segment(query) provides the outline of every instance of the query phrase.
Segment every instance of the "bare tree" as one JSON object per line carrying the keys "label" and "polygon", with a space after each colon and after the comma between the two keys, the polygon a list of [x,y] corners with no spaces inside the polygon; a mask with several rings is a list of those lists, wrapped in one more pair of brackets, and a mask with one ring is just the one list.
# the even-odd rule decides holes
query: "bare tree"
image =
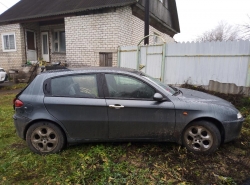
{"label": "bare tree", "polygon": [[250,16],[248,16],[249,20],[249,22],[245,24],[241,25],[241,34],[243,35],[243,39],[250,40]]}
{"label": "bare tree", "polygon": [[201,42],[208,41],[229,41],[242,39],[242,36],[240,36],[240,30],[236,27],[228,24],[228,23],[221,21],[215,28],[209,31],[204,32],[204,33],[197,37],[195,41]]}

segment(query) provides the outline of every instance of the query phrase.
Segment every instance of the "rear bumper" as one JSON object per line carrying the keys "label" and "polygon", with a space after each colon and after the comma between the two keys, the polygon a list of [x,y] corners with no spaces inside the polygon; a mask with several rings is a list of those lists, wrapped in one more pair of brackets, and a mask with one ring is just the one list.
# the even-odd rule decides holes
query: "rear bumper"
{"label": "rear bumper", "polygon": [[242,119],[240,119],[232,121],[227,121],[223,122],[224,127],[225,131],[225,138],[224,142],[228,142],[233,140],[239,137],[242,127],[244,121],[243,117]]}
{"label": "rear bumper", "polygon": [[20,117],[15,115],[13,116],[14,122],[14,124],[16,129],[17,135],[21,138],[25,140],[26,136],[26,128],[28,124],[30,121],[30,120],[24,117]]}

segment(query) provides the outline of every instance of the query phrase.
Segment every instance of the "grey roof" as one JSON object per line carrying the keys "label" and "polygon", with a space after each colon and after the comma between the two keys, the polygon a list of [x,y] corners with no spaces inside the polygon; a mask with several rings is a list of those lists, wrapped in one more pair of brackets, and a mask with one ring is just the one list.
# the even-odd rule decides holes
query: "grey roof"
{"label": "grey roof", "polygon": [[[67,16],[72,16],[81,15],[86,12],[101,9],[116,7],[128,6],[131,5],[132,7],[141,6],[140,13],[142,13],[144,8],[145,0],[20,0],[19,2],[2,14],[0,16],[0,25],[7,24],[16,23],[20,23],[28,21],[44,21],[52,19],[61,19]],[[155,2],[151,4],[154,4],[156,9],[152,8],[151,12],[151,16],[155,15],[157,17],[161,20],[160,25],[158,22],[152,26],[163,32],[168,34],[172,36],[180,31],[179,24],[177,9],[175,0],[165,0],[164,3],[168,4],[168,9],[158,9],[159,8]],[[144,15],[143,13],[141,16],[135,15],[142,19],[143,19]],[[172,24],[168,22],[171,19]],[[170,16],[167,16],[169,12]],[[152,1],[157,1],[155,0],[149,0]],[[136,13],[136,15],[138,10],[137,8]]]}
{"label": "grey roof", "polygon": [[7,23],[13,21],[18,21],[36,18],[49,17],[47,16],[63,15],[67,14],[80,12],[88,10],[93,10],[110,7],[115,7],[124,6],[136,3],[138,1],[134,0],[22,0],[5,12],[0,16],[0,23]]}

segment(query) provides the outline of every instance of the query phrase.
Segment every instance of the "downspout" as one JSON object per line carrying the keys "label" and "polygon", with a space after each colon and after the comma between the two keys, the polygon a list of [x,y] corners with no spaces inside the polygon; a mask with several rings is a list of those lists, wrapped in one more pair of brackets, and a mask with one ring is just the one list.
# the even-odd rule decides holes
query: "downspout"
{"label": "downspout", "polygon": [[119,45],[118,49],[118,53],[117,57],[118,63],[118,67],[121,67],[120,54],[120,49],[121,47]]}
{"label": "downspout", "polygon": [[145,0],[145,15],[144,20],[145,18],[144,23],[145,23],[144,28],[144,38],[145,36],[146,38],[145,37],[144,44],[145,45],[149,45],[149,37],[147,37],[146,36],[150,35],[149,34],[149,6],[150,8],[149,0]]}

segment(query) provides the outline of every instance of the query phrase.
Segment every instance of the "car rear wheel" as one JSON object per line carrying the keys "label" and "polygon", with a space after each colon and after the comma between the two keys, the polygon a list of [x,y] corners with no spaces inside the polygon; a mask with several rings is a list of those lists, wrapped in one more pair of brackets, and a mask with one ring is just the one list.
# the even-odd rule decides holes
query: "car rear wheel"
{"label": "car rear wheel", "polygon": [[60,152],[63,148],[65,144],[65,139],[64,135],[62,131],[59,127],[52,123],[48,122],[40,122],[33,124],[28,130],[26,136],[26,141],[30,150],[36,153],[41,154],[47,154],[56,153]]}
{"label": "car rear wheel", "polygon": [[213,123],[206,121],[196,121],[198,122],[194,122],[187,126],[183,134],[183,138],[182,138],[184,146],[190,151],[194,153],[206,154],[210,154],[216,151],[219,146],[220,146],[221,140],[221,135],[218,129]]}

